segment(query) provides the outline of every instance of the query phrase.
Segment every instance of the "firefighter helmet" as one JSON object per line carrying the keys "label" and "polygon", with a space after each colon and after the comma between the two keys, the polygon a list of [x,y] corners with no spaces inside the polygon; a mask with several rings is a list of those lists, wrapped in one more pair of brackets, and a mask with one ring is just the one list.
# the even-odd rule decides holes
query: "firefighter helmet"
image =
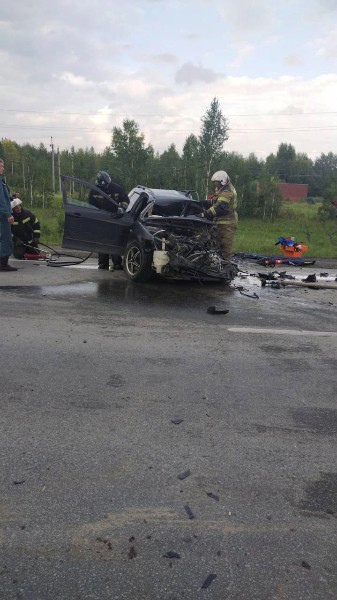
{"label": "firefighter helmet", "polygon": [[95,185],[96,185],[104,189],[105,188],[111,183],[111,179],[110,175],[107,172],[103,171],[99,171],[96,178]]}
{"label": "firefighter helmet", "polygon": [[227,172],[221,170],[214,173],[211,179],[212,182],[216,182],[216,181],[220,182],[222,186],[226,185],[227,182],[228,184],[229,178]]}
{"label": "firefighter helmet", "polygon": [[20,206],[22,205],[22,201],[18,198],[14,198],[11,202],[11,208],[14,209],[15,207]]}

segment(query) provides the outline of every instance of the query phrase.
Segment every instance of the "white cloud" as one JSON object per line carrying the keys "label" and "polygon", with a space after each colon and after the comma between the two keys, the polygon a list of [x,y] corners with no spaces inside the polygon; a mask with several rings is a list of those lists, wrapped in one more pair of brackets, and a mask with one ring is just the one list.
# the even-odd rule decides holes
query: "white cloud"
{"label": "white cloud", "polygon": [[211,83],[219,79],[220,75],[211,69],[210,68],[206,68],[201,65],[196,65],[191,62],[189,62],[182,65],[176,73],[175,78],[175,82],[179,84],[184,84],[191,85],[197,82]]}
{"label": "white cloud", "polygon": [[330,31],[322,38],[316,38],[315,43],[317,49],[315,54],[320,57],[324,57],[333,58],[337,63],[337,26]]}
{"label": "white cloud", "polygon": [[[28,141],[37,144],[53,135],[56,144],[63,148],[93,146],[99,151],[109,144],[113,126],[120,126],[124,118],[134,118],[155,150],[162,151],[173,141],[180,150],[189,133],[199,134],[202,117],[214,97],[218,97],[224,114],[230,120],[231,132],[226,148],[248,154],[255,151],[261,156],[276,150],[278,141],[292,142],[297,150],[312,154],[318,150],[337,152],[334,110],[337,93],[335,69],[337,29],[331,27],[331,16],[337,5],[335,0],[309,0],[304,15],[302,0],[287,0],[277,5],[271,0],[242,0],[234,4],[228,0],[127,0],[96,0],[95,6],[88,0],[60,0],[57,4],[40,0],[15,0],[15,10],[7,3],[2,7],[0,26],[0,66],[1,78],[0,121],[2,134],[21,143]],[[297,73],[296,77],[285,76],[288,72]],[[297,26],[298,14],[304,17]]]}

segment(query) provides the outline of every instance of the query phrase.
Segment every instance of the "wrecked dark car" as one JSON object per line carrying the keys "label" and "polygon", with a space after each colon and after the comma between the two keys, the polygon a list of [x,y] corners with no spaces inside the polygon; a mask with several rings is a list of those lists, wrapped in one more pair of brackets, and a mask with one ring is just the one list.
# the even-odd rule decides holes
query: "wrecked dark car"
{"label": "wrecked dark car", "polygon": [[[137,185],[129,194],[130,203],[125,211],[113,200],[93,184],[77,178],[63,175],[61,179],[65,214],[64,233],[62,246],[66,248],[99,253],[123,255],[123,268],[127,278],[136,282],[148,281],[154,273],[165,277],[204,280],[212,279],[229,283],[237,273],[236,264],[223,261],[217,245],[214,224],[204,218],[202,205],[196,200],[192,199],[190,193],[173,190],[152,189]],[[101,209],[91,204],[89,198],[91,189],[99,193],[103,200]]]}

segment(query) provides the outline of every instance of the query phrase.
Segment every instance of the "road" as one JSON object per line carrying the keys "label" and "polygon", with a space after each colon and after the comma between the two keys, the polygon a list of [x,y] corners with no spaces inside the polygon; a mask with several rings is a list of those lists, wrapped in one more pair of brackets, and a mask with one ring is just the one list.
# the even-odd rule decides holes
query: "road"
{"label": "road", "polygon": [[[99,272],[91,259],[80,268],[48,268],[44,263],[20,262],[18,273],[0,273],[1,327],[1,463],[0,598],[7,600],[196,600],[328,600],[337,598],[337,456],[336,357],[337,335],[337,291],[258,287],[252,264],[230,290],[222,285],[159,281],[136,285],[126,281],[123,273]],[[207,314],[208,306],[229,310],[227,314]],[[298,275],[318,271],[292,268]]]}

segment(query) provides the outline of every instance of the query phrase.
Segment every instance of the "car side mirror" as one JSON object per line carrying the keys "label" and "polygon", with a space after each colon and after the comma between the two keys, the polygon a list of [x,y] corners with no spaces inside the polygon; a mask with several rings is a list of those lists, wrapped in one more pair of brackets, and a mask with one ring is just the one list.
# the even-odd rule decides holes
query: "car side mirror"
{"label": "car side mirror", "polygon": [[123,216],[125,211],[124,211],[122,207],[118,207],[117,210],[112,212],[111,215],[112,218],[119,218]]}

